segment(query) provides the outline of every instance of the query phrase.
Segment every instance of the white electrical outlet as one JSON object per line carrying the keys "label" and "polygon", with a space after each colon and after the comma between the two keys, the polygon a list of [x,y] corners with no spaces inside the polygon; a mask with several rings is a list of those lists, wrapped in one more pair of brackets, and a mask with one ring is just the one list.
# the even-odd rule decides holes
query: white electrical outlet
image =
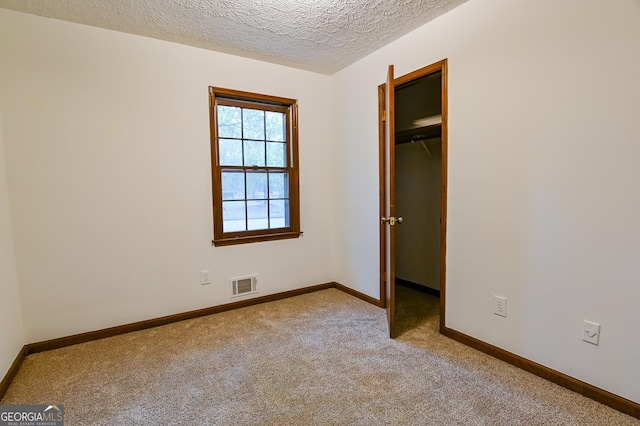
{"label": "white electrical outlet", "polygon": [[210,278],[210,270],[202,270],[201,273],[201,285],[206,285],[211,283]]}
{"label": "white electrical outlet", "polygon": [[585,320],[584,322],[583,337],[583,341],[594,344],[595,345],[599,345],[600,328],[600,324],[593,322]]}
{"label": "white electrical outlet", "polygon": [[504,297],[494,295],[494,314],[497,315],[505,317],[507,316],[507,299]]}

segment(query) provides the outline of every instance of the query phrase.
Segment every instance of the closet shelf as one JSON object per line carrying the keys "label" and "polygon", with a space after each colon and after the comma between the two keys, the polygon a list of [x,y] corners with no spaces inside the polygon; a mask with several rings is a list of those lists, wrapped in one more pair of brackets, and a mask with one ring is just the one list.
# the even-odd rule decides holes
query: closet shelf
{"label": "closet shelf", "polygon": [[441,137],[442,115],[436,115],[416,120],[414,122],[414,127],[396,132],[395,137],[396,144],[408,143],[413,141],[416,142],[422,140],[426,140]]}
{"label": "closet shelf", "polygon": [[414,121],[414,125],[413,128],[422,128],[431,126],[440,125],[442,124],[442,115],[438,114],[433,116],[422,118]]}

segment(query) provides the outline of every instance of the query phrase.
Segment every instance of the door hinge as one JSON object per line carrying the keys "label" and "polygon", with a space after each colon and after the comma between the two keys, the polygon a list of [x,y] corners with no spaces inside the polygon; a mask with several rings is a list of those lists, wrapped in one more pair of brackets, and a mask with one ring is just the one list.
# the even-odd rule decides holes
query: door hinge
{"label": "door hinge", "polygon": [[383,111],[381,119],[381,121],[386,122],[386,111]]}

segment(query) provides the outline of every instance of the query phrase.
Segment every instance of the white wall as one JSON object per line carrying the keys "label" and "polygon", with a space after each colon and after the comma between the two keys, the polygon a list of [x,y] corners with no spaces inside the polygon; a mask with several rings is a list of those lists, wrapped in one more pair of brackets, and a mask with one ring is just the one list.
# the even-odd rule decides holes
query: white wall
{"label": "white wall", "polygon": [[[449,229],[447,237],[447,326],[488,342],[628,398],[640,402],[636,361],[640,356],[636,327],[640,320],[637,254],[640,250],[638,170],[640,123],[637,119],[640,95],[640,6],[636,0],[576,0],[554,1],[472,0],[331,77],[306,72],[145,38],[0,10],[0,98],[15,247],[26,341],[32,342],[228,302],[227,278],[258,272],[262,295],[333,280],[378,298],[378,192],[377,85],[384,81],[388,63],[401,75],[444,58],[449,58]],[[304,238],[223,248],[211,248],[211,211],[207,91],[209,84],[300,99],[302,210]],[[0,202],[8,291],[3,271],[2,303],[18,299],[10,242],[3,234],[11,229],[4,187],[0,181]],[[13,332],[0,340],[15,346],[0,362],[8,362],[22,343],[18,307],[10,303],[14,311],[0,327]],[[580,341],[584,318],[602,323],[602,338],[599,348]],[[504,319],[491,314],[494,293],[509,297],[509,317]],[[200,269],[211,269],[214,284],[204,288],[198,285]]]}
{"label": "white wall", "polygon": [[431,154],[427,152],[421,143],[405,143],[396,145],[395,156],[396,214],[404,218],[403,224],[396,227],[396,277],[434,289],[440,289],[440,240],[441,174],[441,139],[437,139],[423,141]]}
{"label": "white wall", "polygon": [[18,354],[25,342],[24,336],[17,276],[10,208],[6,177],[5,156],[5,150],[3,138],[2,118],[0,114],[0,296],[0,380],[3,378]]}
{"label": "white wall", "polygon": [[[336,245],[335,262],[336,280],[377,298],[378,294],[378,182],[377,85],[385,81],[387,64],[395,64],[398,76],[448,57],[449,61],[449,180],[447,254],[447,326],[640,403],[638,365],[640,350],[637,327],[640,322],[638,256],[640,252],[640,168],[636,165],[640,156],[640,78],[640,4],[635,0],[574,0],[554,1],[472,0],[334,75],[336,136],[340,152],[335,164],[337,191],[335,236],[345,244]],[[581,341],[584,318],[603,324],[600,347]],[[494,293],[508,297],[508,318],[492,315]]]}
{"label": "white wall", "polygon": [[[0,9],[0,79],[9,183],[26,340],[32,342],[230,302],[229,278],[258,273],[260,296],[331,281],[332,191],[327,181],[332,166],[330,77],[157,40],[8,11]],[[212,222],[208,102],[209,85],[299,99],[300,120],[301,223],[303,238],[226,247],[212,247]],[[211,269],[212,285],[200,286],[199,282],[202,269]]]}

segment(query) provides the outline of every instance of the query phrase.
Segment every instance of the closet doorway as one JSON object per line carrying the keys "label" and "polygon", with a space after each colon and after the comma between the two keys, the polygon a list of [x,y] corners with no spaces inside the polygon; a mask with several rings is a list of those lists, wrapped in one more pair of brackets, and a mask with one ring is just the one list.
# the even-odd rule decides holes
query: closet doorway
{"label": "closet doorway", "polygon": [[[407,315],[430,316],[429,321],[436,321],[441,333],[445,326],[446,277],[445,273],[447,168],[447,59],[394,79],[393,66],[389,66],[387,82],[379,86],[380,178],[380,286],[381,298],[387,310],[390,336],[394,337],[413,321]],[[402,321],[398,325],[396,319],[397,314]],[[422,306],[416,305],[417,300]]]}

